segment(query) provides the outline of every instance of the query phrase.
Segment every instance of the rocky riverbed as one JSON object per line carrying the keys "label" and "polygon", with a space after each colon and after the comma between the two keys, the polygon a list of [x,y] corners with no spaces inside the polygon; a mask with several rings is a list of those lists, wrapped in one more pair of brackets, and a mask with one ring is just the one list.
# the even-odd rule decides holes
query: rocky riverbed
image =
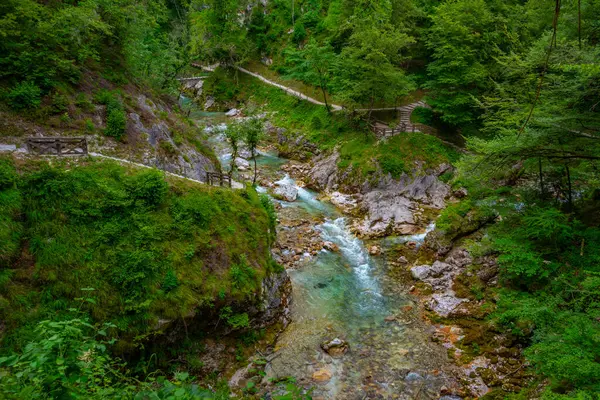
{"label": "rocky riverbed", "polygon": [[[453,191],[437,178],[452,167],[444,165],[413,178],[405,175],[396,181],[387,176],[375,183],[348,186],[337,169],[337,154],[321,155],[311,162],[291,161],[278,157],[274,147],[262,150],[258,158],[260,191],[271,194],[276,206],[278,217],[277,243],[273,251],[274,259],[288,270],[292,283],[291,323],[278,337],[273,351],[266,355],[265,377],[261,382],[262,391],[270,391],[270,381],[293,377],[317,398],[338,399],[370,398],[440,398],[451,399],[479,397],[493,390],[516,391],[529,377],[519,349],[510,338],[493,331],[481,309],[487,299],[480,299],[469,291],[468,285],[476,278],[478,284],[494,286],[497,269],[493,258],[474,258],[460,241],[443,240],[443,234],[435,230],[435,218],[447,203],[468,195],[464,190]],[[231,385],[242,388],[255,367],[252,363],[235,374]],[[212,128],[224,167],[229,163],[227,149],[219,132],[223,127]],[[235,161],[241,168],[241,178],[251,178],[244,161]],[[477,227],[465,234],[476,234]]]}

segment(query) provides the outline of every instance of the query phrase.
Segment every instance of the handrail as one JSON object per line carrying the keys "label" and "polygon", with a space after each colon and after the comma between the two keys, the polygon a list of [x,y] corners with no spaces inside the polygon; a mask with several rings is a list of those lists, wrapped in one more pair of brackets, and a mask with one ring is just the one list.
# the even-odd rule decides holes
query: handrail
{"label": "handrail", "polygon": [[87,139],[84,137],[31,137],[26,139],[29,152],[44,155],[54,155],[58,156],[71,155],[75,156],[88,154],[88,150]]}

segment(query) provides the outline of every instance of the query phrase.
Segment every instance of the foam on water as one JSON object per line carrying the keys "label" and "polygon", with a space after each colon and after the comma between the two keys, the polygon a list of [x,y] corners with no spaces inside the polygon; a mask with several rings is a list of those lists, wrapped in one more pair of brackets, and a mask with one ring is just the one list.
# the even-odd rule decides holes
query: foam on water
{"label": "foam on water", "polygon": [[369,310],[380,309],[382,305],[380,300],[383,298],[378,280],[373,275],[373,264],[363,242],[350,232],[346,224],[346,218],[338,218],[336,219],[327,221],[316,227],[320,231],[323,239],[334,243],[338,246],[344,261],[351,267],[354,278],[354,285],[360,292],[359,300],[356,305],[364,312]]}

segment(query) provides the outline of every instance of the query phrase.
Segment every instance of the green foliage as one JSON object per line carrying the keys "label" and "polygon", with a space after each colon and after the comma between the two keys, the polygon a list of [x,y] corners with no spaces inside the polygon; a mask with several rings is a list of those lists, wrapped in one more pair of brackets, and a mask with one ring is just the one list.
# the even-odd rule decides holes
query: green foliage
{"label": "green foliage", "polygon": [[292,39],[297,45],[306,39],[307,33],[303,23],[299,22],[294,26],[294,30],[293,34]]}
{"label": "green foliage", "polygon": [[257,276],[256,272],[248,263],[245,257],[241,257],[240,262],[234,265],[230,268],[229,273],[231,281],[233,288],[246,293],[249,292],[260,283],[256,280]]}
{"label": "green foliage", "polygon": [[249,318],[247,313],[243,313],[237,314],[233,313],[232,308],[228,306],[221,309],[220,314],[220,318],[224,319],[228,325],[234,329],[238,329],[247,328],[251,325],[249,323]]}
{"label": "green foliage", "polygon": [[[77,83],[85,71],[99,66],[107,77],[129,75],[138,80],[143,80],[158,88],[165,88],[176,73],[188,61],[187,48],[184,42],[189,38],[185,18],[186,9],[177,3],[160,0],[142,3],[131,0],[126,0],[116,3],[103,0],[90,0],[79,2],[69,2],[65,1],[42,3],[32,0],[6,0],[0,8],[0,35],[3,39],[0,45],[0,78],[13,82],[29,81],[45,90],[65,84],[69,85]],[[28,93],[22,92],[16,102],[17,108],[38,106],[39,88]],[[113,73],[118,69],[122,71],[118,74]]]}
{"label": "green foliage", "polygon": [[167,272],[161,285],[161,287],[165,292],[169,292],[175,289],[179,286],[179,282],[176,275],[175,271],[171,270],[167,271]]}
{"label": "green foliage", "polygon": [[[600,369],[599,354],[600,327],[597,319],[600,315],[600,270],[598,270],[600,230],[596,227],[586,229],[577,222],[555,208],[547,207],[531,207],[524,213],[512,212],[490,231],[493,249],[501,252],[498,260],[502,269],[502,275],[514,289],[502,292],[495,317],[498,324],[531,345],[524,352],[538,373],[550,379],[550,389],[562,393],[578,390],[593,393],[600,388],[599,373]],[[550,391],[545,396],[549,398],[556,398]]]}
{"label": "green foliage", "polygon": [[41,89],[34,83],[29,81],[25,81],[14,86],[12,90],[9,91],[7,96],[9,104],[16,110],[22,110],[38,108],[41,103]]}
{"label": "green foliage", "polygon": [[260,200],[263,207],[267,213],[269,220],[271,230],[274,232],[276,228],[277,218],[277,214],[275,208],[275,207],[269,196],[265,194],[261,194],[260,196]]}
{"label": "green foliage", "polygon": [[[120,336],[123,343],[139,335],[144,335],[157,317],[177,319],[200,307],[207,307],[222,292],[222,302],[256,298],[263,278],[273,270],[269,249],[273,233],[272,224],[257,193],[251,189],[243,192],[212,188],[180,181],[166,183],[163,174],[155,170],[129,171],[113,163],[86,161],[88,165],[64,167],[58,161],[55,166],[31,166],[15,177],[14,167],[3,162],[1,170],[11,184],[0,189],[0,262],[14,272],[11,261],[23,254],[35,265],[30,274],[20,272],[19,279],[10,271],[0,286],[0,296],[8,302],[0,310],[0,317],[7,324],[3,342],[5,348],[19,347],[32,338],[32,324],[49,314],[60,319],[69,307],[77,305],[81,287],[96,287],[93,302],[85,302],[80,308],[89,312],[94,321],[110,320],[127,333]],[[233,266],[229,260],[239,260]]]}
{"label": "green foliage", "polygon": [[[20,240],[23,232],[22,225],[19,219],[22,206],[22,199],[20,194],[16,188],[18,177],[16,170],[10,159],[4,158],[0,158],[0,267],[5,267],[9,266],[12,260],[17,256],[20,249]],[[10,270],[5,276],[11,276]]]}
{"label": "green foliage", "polygon": [[107,136],[110,136],[120,140],[125,133],[126,123],[126,114],[122,103],[117,94],[109,91],[102,90],[96,94],[97,101],[106,106],[106,128],[104,132]]}
{"label": "green foliage", "polygon": [[98,399],[180,399],[184,400],[199,399],[214,399],[216,394],[190,383],[191,379],[187,373],[179,372],[170,380],[162,376],[152,376],[142,382],[129,375],[126,364],[112,357],[107,350],[114,341],[107,338],[107,330],[115,326],[107,324],[98,330],[86,320],[76,318],[63,321],[41,321],[35,328],[35,339],[26,345],[22,353],[0,358],[0,389],[4,396],[11,399],[36,399],[75,398]]}

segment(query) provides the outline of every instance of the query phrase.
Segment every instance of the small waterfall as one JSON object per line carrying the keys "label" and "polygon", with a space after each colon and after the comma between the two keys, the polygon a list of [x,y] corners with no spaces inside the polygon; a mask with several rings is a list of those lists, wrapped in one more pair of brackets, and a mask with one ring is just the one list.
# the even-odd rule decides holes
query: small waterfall
{"label": "small waterfall", "polygon": [[323,240],[335,243],[339,248],[341,254],[351,267],[355,278],[355,284],[360,293],[362,300],[357,306],[363,311],[372,311],[382,306],[382,298],[381,289],[379,283],[372,273],[372,262],[363,242],[350,232],[346,224],[346,219],[342,217],[334,220],[328,220],[316,228],[320,230]]}

